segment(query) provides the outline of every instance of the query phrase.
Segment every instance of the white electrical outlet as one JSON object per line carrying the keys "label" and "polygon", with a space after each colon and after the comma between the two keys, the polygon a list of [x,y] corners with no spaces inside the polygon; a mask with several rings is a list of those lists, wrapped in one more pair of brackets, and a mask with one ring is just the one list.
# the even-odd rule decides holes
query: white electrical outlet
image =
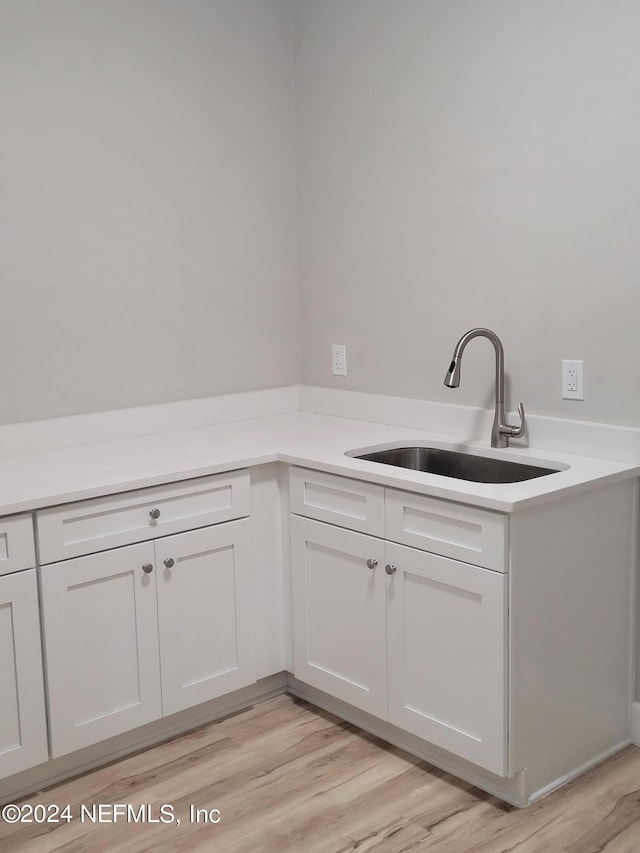
{"label": "white electrical outlet", "polygon": [[332,371],[333,375],[342,376],[347,376],[346,353],[346,345],[342,344],[332,344]]}
{"label": "white electrical outlet", "polygon": [[584,400],[584,362],[581,360],[562,360],[562,395],[563,399],[578,400]]}

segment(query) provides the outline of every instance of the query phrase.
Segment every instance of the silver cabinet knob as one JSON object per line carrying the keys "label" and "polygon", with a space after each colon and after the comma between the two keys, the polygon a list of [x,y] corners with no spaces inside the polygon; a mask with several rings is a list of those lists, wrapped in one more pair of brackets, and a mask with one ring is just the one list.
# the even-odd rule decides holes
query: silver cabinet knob
{"label": "silver cabinet knob", "polygon": [[390,576],[396,573],[397,569],[396,565],[388,564],[385,567],[385,572]]}
{"label": "silver cabinet knob", "polygon": [[144,573],[148,574],[152,572],[153,570],[153,565],[149,563],[146,563],[142,565],[142,569]]}
{"label": "silver cabinet knob", "polygon": [[152,519],[158,519],[160,516],[160,510],[157,508],[153,508],[155,509],[150,510],[149,514]]}
{"label": "silver cabinet knob", "polygon": [[171,568],[174,566],[175,562],[174,558],[169,557],[164,560],[164,564],[166,568]]}
{"label": "silver cabinet knob", "polygon": [[372,558],[368,558],[366,563],[367,567],[372,570],[376,568],[378,564],[377,560]]}

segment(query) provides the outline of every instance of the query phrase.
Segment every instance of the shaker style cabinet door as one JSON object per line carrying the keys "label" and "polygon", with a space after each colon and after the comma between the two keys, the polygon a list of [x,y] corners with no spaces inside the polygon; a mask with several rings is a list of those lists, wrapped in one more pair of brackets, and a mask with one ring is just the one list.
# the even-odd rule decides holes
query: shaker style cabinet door
{"label": "shaker style cabinet door", "polygon": [[294,614],[294,665],[296,678],[354,706],[382,718],[386,718],[386,654],[384,542],[376,538],[304,518],[291,517],[293,610]]}
{"label": "shaker style cabinet door", "polygon": [[251,520],[246,519],[172,536],[156,541],[157,584],[163,712],[167,715],[254,683],[256,679],[250,530]]}
{"label": "shaker style cabinet door", "polygon": [[402,546],[387,543],[387,562],[396,569],[388,578],[387,622],[388,630],[388,718],[390,722],[432,743],[499,775],[506,775],[507,746],[506,741],[507,618],[507,575]]}
{"label": "shaker style cabinet door", "polygon": [[154,543],[143,543],[41,567],[42,600],[52,755],[57,757],[157,719],[162,716],[159,669]]}
{"label": "shaker style cabinet door", "polygon": [[35,568],[0,577],[0,779],[47,761],[48,757],[43,678],[36,574]]}

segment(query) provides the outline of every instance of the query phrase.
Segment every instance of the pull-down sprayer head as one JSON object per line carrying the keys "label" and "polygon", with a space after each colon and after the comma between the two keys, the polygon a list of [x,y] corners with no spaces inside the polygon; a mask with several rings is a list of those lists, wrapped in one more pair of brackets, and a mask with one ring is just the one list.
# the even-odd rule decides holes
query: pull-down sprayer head
{"label": "pull-down sprayer head", "polygon": [[444,381],[445,386],[451,388],[455,388],[459,387],[460,381],[460,358],[454,356],[446,373]]}

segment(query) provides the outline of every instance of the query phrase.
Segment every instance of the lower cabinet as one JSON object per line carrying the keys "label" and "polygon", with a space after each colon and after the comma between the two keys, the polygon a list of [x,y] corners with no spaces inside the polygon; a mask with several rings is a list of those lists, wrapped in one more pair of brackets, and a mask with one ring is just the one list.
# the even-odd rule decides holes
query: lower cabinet
{"label": "lower cabinet", "polygon": [[292,537],[295,675],[301,680],[497,774],[506,774],[507,743],[506,706],[507,653],[507,575],[305,518],[291,518]]}
{"label": "lower cabinet", "polygon": [[163,712],[165,716],[228,693],[256,681],[255,648],[253,622],[254,605],[251,571],[250,542],[250,521],[246,519],[177,535],[156,541],[157,589]]}
{"label": "lower cabinet", "polygon": [[386,543],[386,562],[394,571],[388,578],[387,621],[388,662],[388,721],[422,738],[499,775],[507,775],[507,575],[393,543]]}
{"label": "lower cabinet", "polygon": [[377,716],[386,717],[387,699],[386,587],[384,569],[384,542],[379,539],[319,522],[294,516],[291,520],[292,542],[294,637],[294,665],[296,677],[354,706]]}
{"label": "lower cabinet", "polygon": [[42,601],[52,754],[54,758],[255,682],[255,650],[251,630],[253,609],[250,550],[250,519],[244,519],[47,565],[41,568]]}
{"label": "lower cabinet", "polygon": [[35,568],[0,577],[0,778],[4,778],[46,761],[48,757],[38,602],[36,574]]}

